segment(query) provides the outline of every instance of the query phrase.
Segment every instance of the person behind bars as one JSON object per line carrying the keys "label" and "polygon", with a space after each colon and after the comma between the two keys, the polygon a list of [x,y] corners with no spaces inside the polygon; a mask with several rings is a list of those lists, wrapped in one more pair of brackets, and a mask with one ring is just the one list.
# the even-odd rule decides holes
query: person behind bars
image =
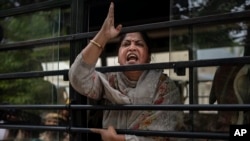
{"label": "person behind bars", "polygon": [[[95,36],[78,55],[69,70],[69,80],[73,88],[81,94],[95,100],[104,100],[107,105],[123,105],[131,104],[158,105],[181,104],[181,96],[178,89],[173,81],[161,70],[139,70],[120,72],[116,72],[102,73],[95,70],[95,67],[98,59],[108,42],[119,35],[123,25],[114,26],[114,3],[111,2],[107,16],[100,30]],[[168,111],[160,110],[156,111],[152,110],[105,110],[103,114],[102,129],[96,128],[91,128],[92,132],[100,134],[103,141],[149,141],[170,140],[166,137],[140,136],[124,134],[117,134],[116,129],[152,130],[169,131],[176,131],[183,127],[183,112],[179,111]],[[135,32],[131,33],[122,34],[119,44],[118,59],[119,64],[123,66],[125,65],[146,64],[151,62],[150,53],[150,45],[149,40],[146,34],[142,32]]]}

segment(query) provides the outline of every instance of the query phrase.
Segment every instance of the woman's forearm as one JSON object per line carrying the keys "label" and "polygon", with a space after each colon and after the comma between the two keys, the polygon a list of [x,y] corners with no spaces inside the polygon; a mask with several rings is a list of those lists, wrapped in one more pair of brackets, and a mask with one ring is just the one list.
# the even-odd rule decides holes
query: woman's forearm
{"label": "woman's forearm", "polygon": [[87,46],[83,49],[81,53],[82,55],[83,61],[87,64],[91,65],[95,65],[104,48],[105,48],[105,46],[108,41],[105,37],[105,35],[104,35],[100,32],[98,32],[96,36],[92,39],[92,42],[89,42]]}

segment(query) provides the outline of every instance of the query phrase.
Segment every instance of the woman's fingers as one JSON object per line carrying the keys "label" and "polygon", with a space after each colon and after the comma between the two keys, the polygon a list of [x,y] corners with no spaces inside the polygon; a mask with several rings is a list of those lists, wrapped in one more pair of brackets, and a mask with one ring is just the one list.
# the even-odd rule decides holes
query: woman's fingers
{"label": "woman's fingers", "polygon": [[113,126],[109,126],[107,130],[112,133],[116,133],[115,128]]}
{"label": "woman's fingers", "polygon": [[107,35],[106,37],[110,39],[114,38],[115,37],[121,32],[122,26],[121,24],[120,24],[115,27],[114,22],[115,21],[114,16],[114,3],[112,2],[111,1],[108,13],[106,18],[102,26],[102,31],[104,31],[105,35]]}
{"label": "woman's fingers", "polygon": [[117,140],[117,139],[121,140],[125,140],[124,137],[125,136],[117,135],[115,128],[112,126],[110,126],[106,129],[102,129],[92,128],[90,129],[93,133],[97,133],[101,135],[103,141]]}
{"label": "woman's fingers", "polygon": [[112,126],[110,126],[106,129],[102,129],[94,128],[90,128],[90,131],[95,133],[102,134],[104,132],[116,133],[116,131],[114,127]]}
{"label": "woman's fingers", "polygon": [[113,18],[114,18],[114,3],[112,1],[109,8],[108,17]]}
{"label": "woman's fingers", "polygon": [[101,133],[104,129],[91,128],[90,131],[96,133],[101,134]]}
{"label": "woman's fingers", "polygon": [[122,24],[118,24],[120,25],[117,25],[116,29],[118,33],[120,32],[122,28]]}

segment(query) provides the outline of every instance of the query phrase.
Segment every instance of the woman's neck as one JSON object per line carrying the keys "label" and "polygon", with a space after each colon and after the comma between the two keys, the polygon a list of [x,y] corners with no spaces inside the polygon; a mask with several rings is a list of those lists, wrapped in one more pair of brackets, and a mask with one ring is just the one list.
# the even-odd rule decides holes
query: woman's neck
{"label": "woman's neck", "polygon": [[123,73],[125,74],[125,75],[129,80],[134,81],[138,81],[140,77],[143,72],[144,71],[127,71]]}

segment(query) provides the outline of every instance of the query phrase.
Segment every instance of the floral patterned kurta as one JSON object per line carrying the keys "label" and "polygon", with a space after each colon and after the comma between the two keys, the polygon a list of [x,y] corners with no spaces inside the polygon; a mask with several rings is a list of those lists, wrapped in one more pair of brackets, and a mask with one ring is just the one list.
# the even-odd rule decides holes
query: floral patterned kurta
{"label": "floral patterned kurta", "polygon": [[[72,65],[69,72],[69,79],[74,89],[80,93],[90,98],[98,100],[101,99],[105,99],[105,104],[150,104],[148,105],[157,104],[180,104],[181,102],[179,91],[175,84],[167,75],[163,74],[161,70],[156,70],[144,71],[140,77],[138,81],[130,81],[122,72],[118,72],[102,73],[95,71],[95,67],[84,63],[84,62],[80,54]],[[103,117],[103,127],[105,128],[111,125],[118,129],[130,129],[151,130],[174,131],[178,130],[178,128],[182,126],[182,112],[178,111],[148,110],[105,110]],[[168,138],[160,137],[141,137],[133,135],[125,135],[126,141],[155,141],[168,140]]]}

